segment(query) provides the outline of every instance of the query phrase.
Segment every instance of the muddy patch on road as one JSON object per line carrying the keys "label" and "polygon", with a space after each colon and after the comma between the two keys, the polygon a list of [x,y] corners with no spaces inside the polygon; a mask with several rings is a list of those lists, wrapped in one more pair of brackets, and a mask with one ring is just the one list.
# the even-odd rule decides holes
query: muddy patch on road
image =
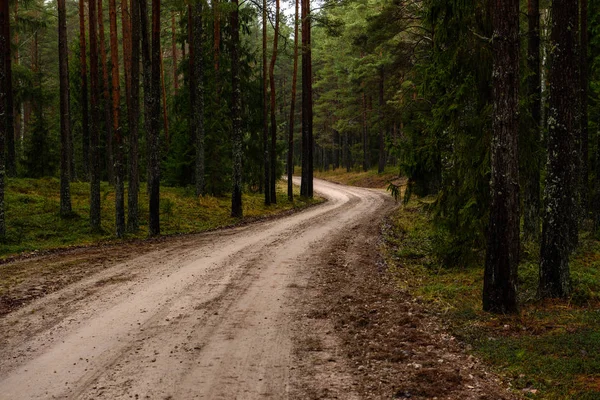
{"label": "muddy patch on road", "polygon": [[311,265],[312,271],[304,311],[298,322],[300,327],[295,353],[301,373],[295,384],[295,393],[305,393],[307,397],[296,396],[296,398],[325,399],[484,399],[495,400],[515,398],[504,383],[476,358],[468,354],[463,346],[445,329],[443,321],[408,293],[399,289],[379,253],[380,232],[377,224],[362,224],[360,228],[343,235],[327,257]]}

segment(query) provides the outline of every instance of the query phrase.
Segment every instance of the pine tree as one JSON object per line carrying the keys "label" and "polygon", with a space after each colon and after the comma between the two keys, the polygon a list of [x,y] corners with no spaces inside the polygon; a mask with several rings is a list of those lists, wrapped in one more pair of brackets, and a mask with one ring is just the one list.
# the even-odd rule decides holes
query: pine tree
{"label": "pine tree", "polygon": [[270,165],[270,181],[269,190],[271,191],[270,196],[271,203],[275,204],[277,202],[276,195],[276,184],[277,178],[276,173],[277,153],[276,155],[277,133],[276,110],[276,94],[274,70],[277,58],[277,51],[279,35],[279,16],[280,4],[279,0],[276,0],[275,23],[272,54],[269,72],[270,90],[270,100],[271,134]]}
{"label": "pine tree", "polygon": [[[7,70],[9,66],[7,59],[10,55],[10,42],[8,34],[7,36],[9,21],[9,12],[8,1],[4,1],[0,3],[0,116],[5,118],[7,111],[7,97],[10,96],[9,87],[7,80],[9,74]],[[0,119],[0,239],[3,239],[6,235],[5,206],[5,178],[6,174],[5,157],[5,139],[8,133],[8,127],[6,121]]]}
{"label": "pine tree", "polygon": [[311,46],[311,27],[310,4],[310,0],[301,0],[302,10],[302,166],[301,195],[309,198],[313,198],[313,150],[314,146],[313,131],[313,111],[312,88],[312,69]]}
{"label": "pine tree", "polygon": [[[238,0],[232,0],[233,8],[230,16],[231,36],[231,72],[232,96],[231,100],[232,128],[233,171],[232,178],[233,182],[232,197],[232,205],[231,216],[235,218],[239,218],[243,217],[242,204],[242,129],[241,90],[240,86],[239,57],[240,40],[239,33],[239,7]],[[267,185],[265,192],[270,191]]]}
{"label": "pine tree", "polygon": [[203,32],[203,22],[202,18],[203,8],[202,0],[196,0],[193,15],[193,40],[192,45],[194,49],[193,54],[194,81],[193,88],[194,94],[193,99],[194,103],[192,109],[194,121],[194,131],[196,156],[195,167],[196,195],[199,196],[205,194],[205,150],[204,113],[204,71],[203,48],[202,36]]}
{"label": "pine tree", "polygon": [[83,167],[83,171],[85,179],[89,179],[90,169],[89,163],[90,157],[90,130],[89,121],[88,98],[87,64],[87,54],[85,28],[85,4],[84,0],[79,0],[79,25],[80,31],[79,36],[80,58],[81,99],[80,101],[82,113],[82,137]]}
{"label": "pine tree", "polygon": [[8,50],[8,54],[5,59],[6,64],[6,131],[5,141],[6,151],[6,167],[6,176],[11,177],[16,177],[17,173],[16,166],[16,153],[14,136],[14,93],[12,85],[12,75],[11,40],[10,17],[8,17],[6,24],[3,24],[2,29],[4,30],[3,35],[9,43]]}
{"label": "pine tree", "polygon": [[292,83],[290,109],[290,118],[289,123],[288,144],[287,167],[287,174],[288,180],[287,184],[289,201],[293,201],[293,184],[292,180],[294,163],[293,159],[294,147],[294,129],[295,115],[296,93],[298,62],[298,36],[299,32],[298,25],[298,19],[299,9],[298,4],[300,0],[294,0],[295,7],[294,30],[294,53]]}
{"label": "pine tree", "polygon": [[60,95],[60,125],[61,147],[60,178],[60,216],[65,217],[70,216],[72,211],[71,205],[70,186],[69,144],[70,126],[69,82],[67,31],[66,22],[66,7],[65,0],[58,0],[57,4],[58,8],[58,43],[59,65]]}
{"label": "pine tree", "polygon": [[90,176],[90,225],[93,231],[101,231],[101,210],[100,187],[100,160],[99,137],[99,112],[98,61],[98,43],[96,23],[96,2],[93,0],[89,2],[89,30],[90,52],[90,87],[91,91],[90,102],[91,119],[89,141],[90,139],[90,166],[89,170]]}
{"label": "pine tree", "polygon": [[[148,173],[150,177],[149,198],[149,236],[155,236],[160,234],[160,159],[159,136],[160,126],[159,122],[160,114],[160,96],[161,83],[160,79],[161,63],[160,35],[161,31],[160,26],[160,0],[152,0],[152,35],[151,58],[151,92],[148,98],[149,102],[147,106],[150,111],[150,130],[147,135],[148,153]],[[140,3],[145,3],[146,0],[141,0]],[[142,13],[142,19],[145,14]]]}
{"label": "pine tree", "polygon": [[264,185],[265,205],[271,205],[270,177],[270,161],[268,139],[269,134],[268,123],[268,102],[267,98],[268,94],[267,89],[267,1],[263,0],[262,7],[262,91],[263,99],[262,103],[263,125],[263,141],[264,163]]}
{"label": "pine tree", "polygon": [[128,205],[127,228],[129,232],[136,232],[139,228],[139,209],[138,205],[139,185],[139,126],[140,104],[139,94],[140,82],[140,17],[139,0],[131,0],[130,8],[131,12],[131,85],[130,104],[128,110],[129,140],[129,170],[128,193]]}
{"label": "pine tree", "polygon": [[483,310],[501,313],[517,312],[516,290],[519,255],[519,187],[518,154],[518,98],[519,76],[519,0],[495,0],[492,16],[494,30],[493,51],[493,96],[494,100],[492,145],[491,152],[491,196],[490,217],[485,268],[483,298]]}
{"label": "pine tree", "polygon": [[578,0],[552,0],[552,28],[551,35],[552,61],[549,78],[550,95],[549,100],[548,135],[547,139],[548,157],[545,196],[545,213],[543,221],[540,263],[540,273],[539,294],[543,297],[563,297],[568,295],[570,274],[569,267],[569,256],[573,246],[573,227],[577,221],[577,210],[575,198],[577,177],[574,157],[578,152],[574,152],[577,135],[577,104],[580,96],[577,69],[578,60],[576,50],[578,43]]}
{"label": "pine tree", "polygon": [[104,125],[105,129],[105,133],[106,168],[108,177],[108,181],[112,186],[115,182],[114,173],[113,131],[112,133],[112,110],[109,86],[109,79],[107,53],[105,43],[105,38],[102,0],[98,0],[98,25],[99,43],[100,57],[102,65],[102,83],[103,105],[105,121]]}

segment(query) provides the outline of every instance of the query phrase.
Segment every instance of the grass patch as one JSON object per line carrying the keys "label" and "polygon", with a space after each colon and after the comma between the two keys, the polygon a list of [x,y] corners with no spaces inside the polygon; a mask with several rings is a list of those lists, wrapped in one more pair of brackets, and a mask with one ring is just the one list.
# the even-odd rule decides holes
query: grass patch
{"label": "grass patch", "polygon": [[[347,172],[345,168],[339,168],[335,170],[322,171],[314,170],[314,177],[337,183],[353,186],[372,188],[378,188],[385,189],[391,181],[397,181],[399,178],[399,167],[387,166],[382,174],[377,173],[377,168],[368,170],[366,172],[361,169],[357,169],[350,172]],[[300,170],[298,170],[297,175],[300,175]]]}
{"label": "grass patch", "polygon": [[[0,259],[20,253],[79,245],[84,245],[104,241],[115,241],[115,213],[114,208],[115,194],[114,189],[105,182],[101,184],[102,228],[101,233],[92,233],[89,224],[89,183],[77,182],[71,184],[71,191],[73,214],[70,218],[62,219],[59,215],[59,180],[55,178],[41,179],[8,179],[5,196],[7,229],[7,236],[0,245]],[[230,217],[230,197],[195,196],[193,188],[183,188],[161,187],[161,203],[160,207],[161,229],[163,235],[200,232],[234,224],[239,220]],[[299,208],[322,201],[319,197],[312,200],[300,198],[299,189],[295,187],[295,203],[290,203],[287,199],[287,184],[283,182],[278,185],[277,205],[265,206],[263,195],[256,193],[244,193],[243,198],[243,210],[245,219],[273,215],[290,209]],[[141,185],[139,202],[140,212],[140,228],[138,232],[126,234],[126,238],[143,238],[147,236],[148,199],[145,184]]]}
{"label": "grass patch", "polygon": [[580,248],[571,259],[572,293],[569,299],[539,301],[537,297],[539,247],[527,244],[522,251],[523,260],[519,268],[519,298],[522,312],[516,316],[500,316],[485,313],[480,309],[483,283],[483,267],[446,268],[435,256],[434,228],[422,202],[415,200],[397,212],[386,234],[391,268],[401,286],[442,314],[454,335],[471,346],[474,353],[487,361],[510,380],[513,386],[527,397],[543,399],[600,399],[600,242],[591,236],[582,235]]}

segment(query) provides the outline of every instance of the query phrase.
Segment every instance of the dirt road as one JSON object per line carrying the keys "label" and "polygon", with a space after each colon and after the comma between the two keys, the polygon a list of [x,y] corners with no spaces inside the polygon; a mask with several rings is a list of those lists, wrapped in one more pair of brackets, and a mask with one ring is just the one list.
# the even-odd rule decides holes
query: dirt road
{"label": "dirt road", "polygon": [[[311,268],[321,265],[349,232],[358,232],[374,225],[395,206],[387,194],[380,191],[347,187],[316,180],[315,190],[328,199],[326,203],[284,218],[206,234],[167,243],[126,262],[114,265],[42,298],[0,319],[0,399],[110,399],[133,398],[169,399],[205,399],[306,398],[294,382],[301,382],[308,365],[299,368],[295,349],[303,343],[308,329],[329,329],[323,325],[312,327],[298,322],[306,296],[311,296],[309,281]],[[350,378],[345,377],[344,362],[337,362],[327,375],[331,386],[349,387]],[[356,397],[347,387],[343,399]]]}

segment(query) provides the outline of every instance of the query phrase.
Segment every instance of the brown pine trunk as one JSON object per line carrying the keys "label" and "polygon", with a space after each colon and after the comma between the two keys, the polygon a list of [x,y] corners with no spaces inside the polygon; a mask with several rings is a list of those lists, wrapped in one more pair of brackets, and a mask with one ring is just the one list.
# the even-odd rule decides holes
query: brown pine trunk
{"label": "brown pine trunk", "polygon": [[[242,143],[241,108],[240,82],[239,69],[239,49],[240,45],[239,28],[239,9],[238,0],[232,0],[233,8],[230,19],[231,33],[231,62],[232,96],[232,124],[233,172],[232,176],[233,184],[231,217],[240,218],[243,216],[242,205]],[[268,192],[267,187],[264,192]]]}
{"label": "brown pine trunk", "polygon": [[112,101],[112,126],[114,138],[115,166],[115,219],[116,237],[122,237],[124,233],[125,229],[124,200],[124,187],[123,158],[123,146],[120,122],[120,82],[117,30],[116,0],[109,0],[110,38],[111,55]]}
{"label": "brown pine trunk", "polygon": [[490,222],[488,234],[483,296],[483,309],[490,312],[501,313],[513,313],[517,311],[516,287],[517,281],[517,268],[519,260],[519,218],[518,115],[519,59],[519,0],[494,0],[493,4],[492,21],[497,39],[493,43],[493,124],[491,156],[491,193]]}
{"label": "brown pine trunk", "polygon": [[[528,55],[527,59],[529,71],[528,82],[528,93],[531,100],[530,111],[532,118],[534,122],[534,126],[530,129],[531,139],[536,149],[540,147],[541,131],[541,87],[540,64],[540,23],[539,0],[528,0]],[[525,242],[526,241],[539,239],[539,218],[541,202],[540,201],[540,177],[541,163],[537,154],[533,154],[534,160],[533,167],[527,173],[524,191],[524,223],[523,225]]]}
{"label": "brown pine trunk", "polygon": [[221,34],[220,23],[220,17],[219,0],[214,0],[213,3],[214,25],[213,34],[213,46],[214,68],[218,75],[219,70],[220,56],[220,38]]}
{"label": "brown pine trunk", "polygon": [[367,106],[366,95],[363,90],[362,99],[362,136],[363,158],[363,171],[367,171],[369,167],[369,155],[368,148],[369,144],[368,140],[367,121]]}
{"label": "brown pine trunk", "polygon": [[69,81],[68,58],[68,50],[66,20],[66,0],[58,0],[57,4],[58,12],[58,42],[59,64],[60,129],[61,145],[60,172],[60,214],[63,218],[71,215],[70,179],[69,172],[70,168],[69,157],[70,114],[69,107]]}
{"label": "brown pine trunk", "polygon": [[14,134],[14,101],[12,83],[12,60],[10,46],[11,41],[10,20],[9,12],[7,7],[7,23],[2,25],[3,35],[9,43],[8,52],[7,56],[5,57],[6,67],[6,99],[5,120],[7,132],[5,137],[6,155],[6,175],[9,177],[16,177],[16,154]]}
{"label": "brown pine trunk", "polygon": [[176,95],[179,88],[179,77],[177,69],[177,61],[176,30],[176,26],[175,11],[172,11],[171,14],[172,44],[172,52],[173,74],[173,79],[174,91]]}
{"label": "brown pine trunk", "polygon": [[288,176],[288,197],[289,201],[293,201],[293,183],[292,181],[293,173],[294,132],[295,112],[297,78],[298,60],[298,33],[299,35],[298,22],[299,6],[298,4],[299,0],[294,0],[295,6],[294,33],[294,58],[292,82],[289,125],[288,142],[287,172]]}
{"label": "brown pine trunk", "polygon": [[[160,166],[159,162],[160,152],[159,144],[160,122],[160,96],[161,83],[160,79],[161,63],[160,32],[160,0],[152,0],[152,35],[151,58],[151,92],[149,98],[149,104],[151,118],[150,122],[151,128],[148,135],[148,153],[150,182],[149,195],[149,236],[156,236],[160,234]],[[147,1],[142,0],[141,3]]]}
{"label": "brown pine trunk", "polygon": [[[7,80],[8,74],[7,68],[9,67],[7,60],[10,56],[10,40],[6,33],[6,29],[0,29],[0,115],[5,115],[7,108],[7,96],[9,96],[9,89]],[[0,238],[6,237],[5,202],[4,197],[5,191],[5,139],[8,133],[7,124],[0,123]],[[10,19],[8,1],[2,1],[0,4],[0,23],[3,28],[9,24]]]}
{"label": "brown pine trunk", "polygon": [[79,0],[79,25],[80,29],[79,38],[80,60],[81,97],[80,101],[81,105],[82,119],[82,141],[83,163],[83,171],[85,180],[89,179],[90,169],[89,163],[90,161],[90,129],[89,124],[88,101],[87,63],[86,37],[85,32],[85,5],[84,0]]}
{"label": "brown pine trunk", "polygon": [[275,85],[274,72],[277,56],[277,52],[279,32],[279,14],[280,4],[279,0],[276,0],[276,8],[275,25],[273,43],[273,49],[269,71],[270,89],[271,89],[270,96],[271,137],[270,166],[271,177],[270,181],[271,201],[274,205],[277,201],[276,196],[276,182],[278,178],[276,175],[276,165],[277,161],[276,148],[277,134],[276,111],[276,90]]}
{"label": "brown pine trunk", "polygon": [[131,106],[131,78],[130,74],[132,65],[131,56],[131,16],[129,8],[129,0],[121,0],[121,11],[122,43],[124,80],[125,84],[126,105],[128,110]]}
{"label": "brown pine trunk", "polygon": [[580,193],[582,209],[584,217],[588,216],[590,208],[589,195],[589,159],[588,104],[589,79],[588,72],[588,10],[588,0],[580,0],[581,5],[580,22],[580,49],[581,103],[581,167],[580,165],[581,172]]}
{"label": "brown pine trunk", "polygon": [[384,91],[385,71],[383,65],[380,68],[379,96],[379,105],[378,109],[379,117],[379,152],[378,173],[383,173],[385,168],[386,163],[385,146],[385,139],[384,116],[383,112],[384,104]]}
{"label": "brown pine trunk", "polygon": [[268,138],[269,134],[268,123],[268,101],[267,78],[267,4],[266,0],[263,0],[262,17],[262,59],[263,107],[263,141],[264,163],[264,185],[265,205],[271,205],[270,177],[270,162]]}
{"label": "brown pine trunk", "polygon": [[301,195],[307,197],[313,198],[313,151],[314,147],[313,138],[313,112],[312,89],[312,72],[310,18],[310,0],[301,0],[302,18],[302,168]]}
{"label": "brown pine trunk", "polygon": [[169,139],[168,118],[167,108],[166,95],[166,87],[165,82],[164,69],[163,56],[161,51],[160,56],[160,74],[162,94],[162,104],[163,120],[165,136],[165,141],[167,150],[168,150],[170,141]]}
{"label": "brown pine trunk", "polygon": [[205,194],[205,142],[204,119],[204,73],[203,50],[202,36],[203,36],[203,3],[199,2],[194,6],[192,26],[190,54],[194,54],[192,69],[193,67],[193,109],[193,126],[194,130],[193,135],[196,153],[195,168],[195,173],[196,195],[199,196]]}
{"label": "brown pine trunk", "polygon": [[129,232],[137,232],[139,228],[139,209],[138,205],[139,185],[139,125],[140,103],[139,95],[140,65],[140,13],[138,0],[131,0],[130,8],[131,12],[131,93],[130,108],[128,108],[129,140],[129,170],[128,193],[128,211],[127,228]]}
{"label": "brown pine trunk", "polygon": [[573,247],[573,228],[577,222],[577,209],[574,194],[577,190],[574,179],[576,168],[573,156],[577,135],[577,105],[579,101],[581,83],[578,79],[577,68],[579,61],[576,51],[579,39],[577,32],[579,4],[578,0],[553,0],[550,46],[553,50],[552,66],[549,76],[549,119],[547,141],[548,151],[547,174],[545,191],[546,211],[543,219],[540,264],[540,275],[539,296],[544,297],[566,297],[569,293],[569,256]]}
{"label": "brown pine trunk", "polygon": [[89,29],[90,51],[90,86],[91,92],[90,101],[91,109],[90,140],[90,224],[93,231],[97,232],[101,230],[101,210],[100,187],[100,160],[99,137],[99,99],[100,95],[99,91],[98,50],[98,41],[96,23],[96,1],[90,1],[89,6]]}
{"label": "brown pine trunk", "polygon": [[102,0],[98,0],[98,22],[99,44],[100,55],[102,66],[102,82],[103,104],[105,123],[106,161],[106,165],[108,180],[111,185],[114,185],[114,168],[113,145],[112,120],[111,102],[109,86],[109,78],[107,57],[107,53],[105,43],[105,37],[103,11],[103,7]]}

